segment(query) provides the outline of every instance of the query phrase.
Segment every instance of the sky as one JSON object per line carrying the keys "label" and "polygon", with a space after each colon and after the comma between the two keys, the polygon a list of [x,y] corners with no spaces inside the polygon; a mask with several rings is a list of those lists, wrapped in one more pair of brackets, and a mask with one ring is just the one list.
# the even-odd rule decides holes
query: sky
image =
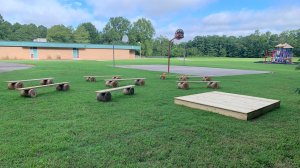
{"label": "sky", "polygon": [[0,0],[0,13],[4,19],[12,23],[16,23],[27,24],[32,23],[49,27],[59,24],[62,24],[76,28],[80,23],[89,22],[93,23],[100,32],[110,18],[121,16],[133,22],[137,21],[140,18],[145,18],[151,21],[156,31],[156,36],[164,36],[169,38],[173,37],[176,30],[180,28],[184,30],[185,34],[185,41],[191,40],[198,35],[225,35],[244,36],[252,33],[256,30],[263,32],[270,31],[273,33],[279,33],[286,30],[300,29],[300,0]]}

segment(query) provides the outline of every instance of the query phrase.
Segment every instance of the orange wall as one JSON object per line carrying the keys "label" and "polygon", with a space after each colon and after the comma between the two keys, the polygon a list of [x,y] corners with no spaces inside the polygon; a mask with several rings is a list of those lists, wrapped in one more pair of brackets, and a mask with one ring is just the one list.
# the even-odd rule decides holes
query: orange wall
{"label": "orange wall", "polygon": [[29,48],[15,47],[0,47],[0,59],[6,59],[4,60],[11,59],[31,59],[30,53],[30,49]]}
{"label": "orange wall", "polygon": [[[37,48],[38,58],[39,60],[54,59],[65,59],[72,60],[73,58],[73,52],[72,48],[67,48],[63,49],[59,48]],[[113,58],[113,50],[111,49],[79,49],[79,60],[112,60]],[[27,60],[32,59],[31,57],[30,48],[16,47],[0,47],[0,59],[18,59]],[[135,57],[135,51],[133,50],[125,50],[115,49],[114,54],[115,52],[115,59],[118,60],[134,59]]]}
{"label": "orange wall", "polygon": [[54,48],[39,48],[37,49],[38,53],[38,59],[42,60],[49,59],[73,59],[73,55],[72,57],[73,52],[72,49],[68,49]]}
{"label": "orange wall", "polygon": [[[113,50],[111,49],[79,49],[79,59],[84,60],[112,60],[113,58]],[[114,54],[115,52],[115,59],[118,60],[133,59],[135,58],[135,54],[134,50],[133,52],[129,50],[123,50],[115,49]]]}

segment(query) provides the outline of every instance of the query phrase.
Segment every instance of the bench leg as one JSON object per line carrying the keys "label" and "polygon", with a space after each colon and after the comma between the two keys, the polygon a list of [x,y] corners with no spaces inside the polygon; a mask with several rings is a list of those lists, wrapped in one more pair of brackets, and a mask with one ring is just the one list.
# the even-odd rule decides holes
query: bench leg
{"label": "bench leg", "polygon": [[40,82],[40,85],[46,85],[47,84],[47,80],[42,80],[44,79],[40,80],[39,84]]}
{"label": "bench leg", "polygon": [[127,88],[123,89],[123,94],[128,95],[134,95],[134,88],[130,87],[132,88]]}
{"label": "bench leg", "polygon": [[218,89],[220,88],[220,86],[218,82],[208,82],[207,87],[207,88]]}
{"label": "bench leg", "polygon": [[56,90],[59,91],[68,91],[70,89],[70,85],[68,84],[59,84],[56,86]]}
{"label": "bench leg", "polygon": [[15,84],[17,83],[8,83],[8,89],[13,90],[15,89]]}
{"label": "bench leg", "polygon": [[185,89],[185,90],[189,89],[189,84],[186,82],[181,82],[177,84],[178,88],[181,89]]}
{"label": "bench leg", "polygon": [[211,77],[207,76],[205,76],[201,79],[204,81],[211,81],[212,80]]}
{"label": "bench leg", "polygon": [[118,86],[118,82],[116,81],[106,81],[106,86],[113,87],[117,87]]}
{"label": "bench leg", "polygon": [[166,76],[165,75],[161,75],[160,78],[160,79],[165,80],[166,78]]}
{"label": "bench leg", "polygon": [[32,98],[37,96],[37,93],[35,89],[30,89],[28,90],[21,90],[20,95],[24,97],[32,97]]}
{"label": "bench leg", "polygon": [[63,89],[64,91],[68,91],[70,89],[70,85],[68,84],[63,84]]}
{"label": "bench leg", "polygon": [[190,78],[186,75],[182,75],[179,77],[179,81],[186,81]]}
{"label": "bench leg", "polygon": [[52,79],[49,79],[47,80],[46,81],[47,86],[49,84],[53,84],[53,80]]}
{"label": "bench leg", "polygon": [[30,90],[21,90],[20,93],[20,95],[24,97],[28,97],[28,91]]}
{"label": "bench leg", "polygon": [[60,84],[56,86],[56,90],[58,91],[62,91],[63,89],[63,84]]}
{"label": "bench leg", "polygon": [[111,100],[112,97],[110,92],[107,92],[103,93],[98,93],[96,97],[98,101],[106,102]]}
{"label": "bench leg", "polygon": [[37,95],[37,93],[35,89],[31,89],[28,91],[28,95],[33,98],[34,97],[38,96]]}
{"label": "bench leg", "polygon": [[135,83],[135,85],[139,86],[143,86],[145,83],[144,79],[136,79],[134,83]]}
{"label": "bench leg", "polygon": [[96,82],[96,78],[94,77],[90,77],[90,81],[92,82]]}
{"label": "bench leg", "polygon": [[23,83],[22,82],[18,82],[13,86],[16,88],[22,88],[23,87]]}

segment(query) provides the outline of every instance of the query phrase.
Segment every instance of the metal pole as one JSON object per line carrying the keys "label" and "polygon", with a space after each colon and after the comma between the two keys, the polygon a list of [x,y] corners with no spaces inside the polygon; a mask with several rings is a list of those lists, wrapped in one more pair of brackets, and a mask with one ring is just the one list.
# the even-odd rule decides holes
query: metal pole
{"label": "metal pole", "polygon": [[185,43],[185,47],[184,58],[184,66],[185,64],[185,60],[187,52],[186,49],[186,45]]}
{"label": "metal pole", "polygon": [[113,46],[113,67],[115,67],[115,58],[114,45]]}
{"label": "metal pole", "polygon": [[168,55],[168,75],[170,71],[170,54],[171,42],[172,40],[169,41]]}
{"label": "metal pole", "polygon": [[141,57],[141,42],[139,42],[140,44],[140,59]]}
{"label": "metal pole", "polygon": [[168,55],[168,75],[170,71],[170,54],[171,44],[172,42],[175,38],[171,39],[169,42]]}

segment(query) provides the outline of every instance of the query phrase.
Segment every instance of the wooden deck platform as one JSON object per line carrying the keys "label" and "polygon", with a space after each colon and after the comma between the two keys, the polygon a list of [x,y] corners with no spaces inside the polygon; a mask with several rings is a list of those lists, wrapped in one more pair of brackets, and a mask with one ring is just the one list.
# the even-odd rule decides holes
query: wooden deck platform
{"label": "wooden deck platform", "polygon": [[247,120],[252,119],[261,115],[275,108],[280,108],[280,100],[275,100],[263,98],[234,94],[215,91],[211,91],[213,92],[208,92],[204,93],[185,96],[179,97],[175,97],[175,104],[183,105],[189,107],[203,110],[220,114],[232,117],[243,120]]}

